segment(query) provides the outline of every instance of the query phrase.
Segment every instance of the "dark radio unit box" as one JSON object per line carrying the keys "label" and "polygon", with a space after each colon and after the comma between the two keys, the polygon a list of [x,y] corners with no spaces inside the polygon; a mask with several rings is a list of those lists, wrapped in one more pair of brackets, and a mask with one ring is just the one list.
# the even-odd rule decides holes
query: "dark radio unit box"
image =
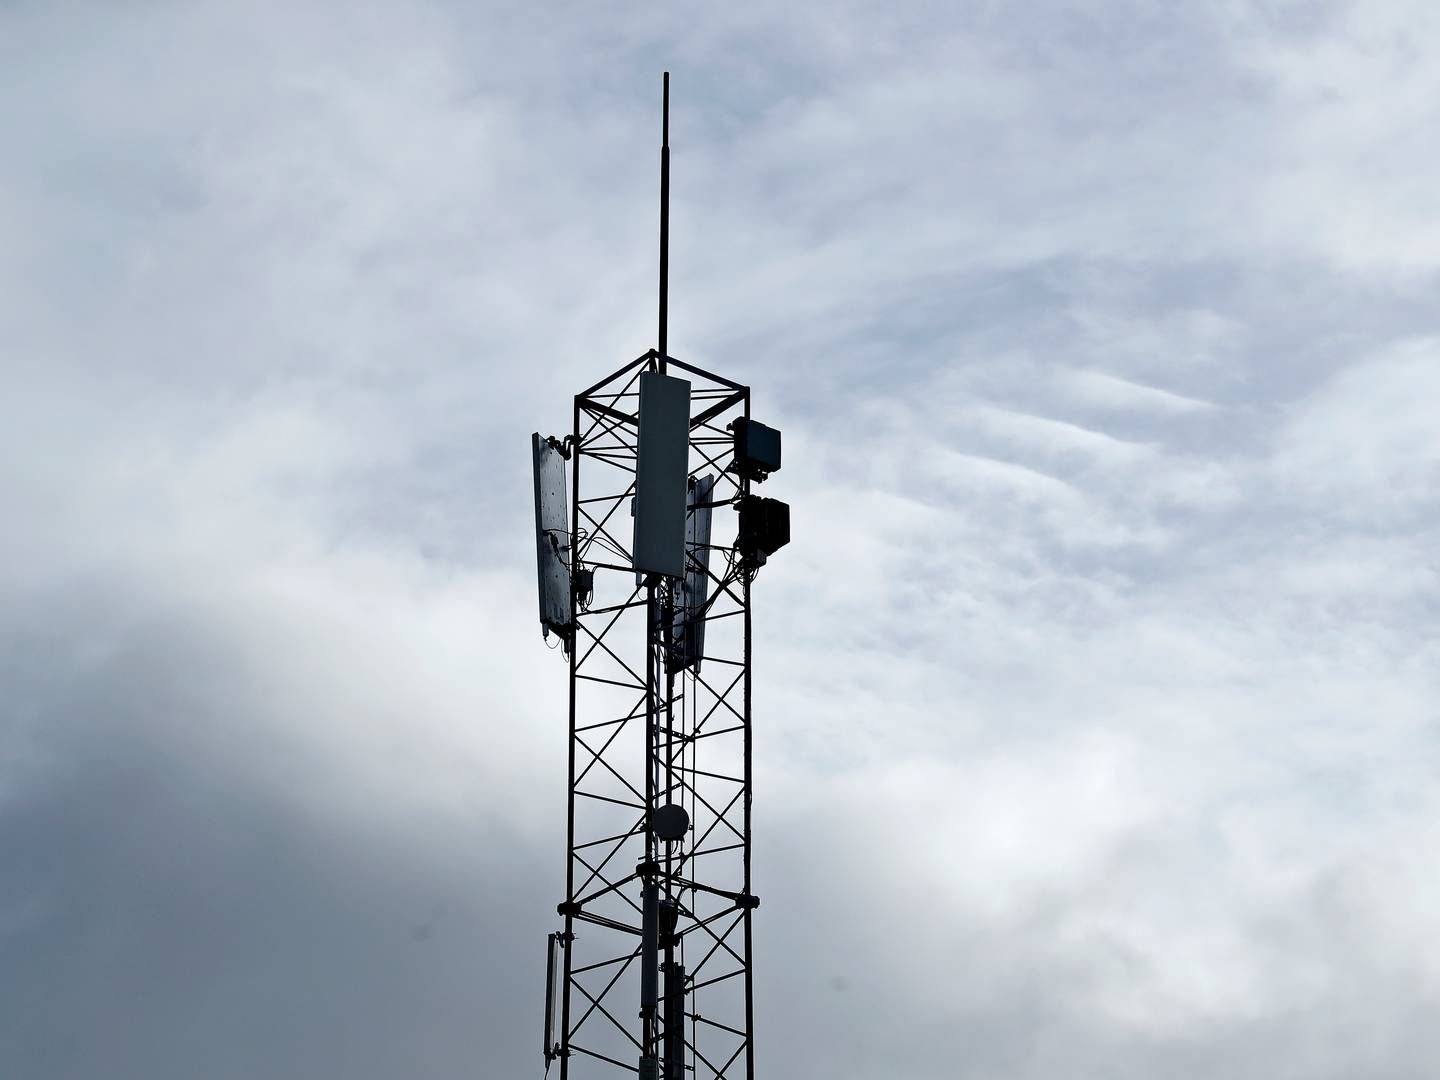
{"label": "dark radio unit box", "polygon": [[733,424],[735,463],[740,474],[754,480],[761,481],[781,468],[781,433],[776,429],[746,418],[738,418]]}

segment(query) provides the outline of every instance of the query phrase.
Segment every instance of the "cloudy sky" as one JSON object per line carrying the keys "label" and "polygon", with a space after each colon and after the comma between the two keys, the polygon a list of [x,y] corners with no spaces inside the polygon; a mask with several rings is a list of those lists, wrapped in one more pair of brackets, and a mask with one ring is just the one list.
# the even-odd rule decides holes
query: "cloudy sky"
{"label": "cloudy sky", "polygon": [[887,1078],[1422,1078],[1440,1057],[1439,557],[1440,7],[1428,2],[1101,2],[682,7],[433,3],[37,3],[0,2],[0,983],[0,1073],[23,1080],[538,1077],[542,946],[563,887],[564,671],[535,621],[528,433],[564,429],[572,393],[653,344],[659,72],[673,71],[673,353],[754,385],[757,416],[785,430],[787,467],[768,486],[793,504],[795,538],[757,584],[757,1046],[762,1075]]}

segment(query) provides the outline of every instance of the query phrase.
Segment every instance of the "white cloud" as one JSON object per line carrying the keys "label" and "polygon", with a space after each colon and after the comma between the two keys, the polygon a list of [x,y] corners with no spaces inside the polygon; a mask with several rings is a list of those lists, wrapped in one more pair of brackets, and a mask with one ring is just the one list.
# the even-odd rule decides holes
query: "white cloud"
{"label": "white cloud", "polygon": [[531,1068],[539,946],[560,882],[564,682],[533,626],[525,435],[564,424],[573,391],[651,344],[657,70],[675,67],[674,351],[754,383],[757,414],[785,429],[787,467],[768,485],[794,505],[795,537],[757,583],[761,1068],[842,1076],[1413,1076],[1433,1061],[1435,876],[1415,853],[1433,846],[1434,788],[1436,376],[1426,121],[1433,110],[1433,20],[1416,5],[1236,6],[1190,13],[1139,3],[930,13],[751,9],[649,22],[452,7],[9,12],[2,112],[13,139],[0,179],[6,387],[0,435],[7,753],[0,777],[9,883],[0,895],[0,1046],[31,1075],[194,1076],[379,1075]]}

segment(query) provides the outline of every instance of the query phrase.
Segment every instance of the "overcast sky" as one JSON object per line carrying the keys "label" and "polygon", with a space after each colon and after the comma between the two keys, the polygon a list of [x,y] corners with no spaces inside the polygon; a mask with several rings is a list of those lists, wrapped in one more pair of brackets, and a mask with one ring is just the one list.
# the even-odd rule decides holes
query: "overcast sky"
{"label": "overcast sky", "polygon": [[565,428],[572,394],[652,345],[660,72],[673,71],[672,352],[753,385],[756,416],[784,430],[786,466],[766,491],[792,502],[794,539],[756,584],[756,1027],[760,1075],[848,1079],[1429,1078],[1440,1060],[1440,646],[1440,433],[1440,7],[1432,3],[1147,2],[642,6],[435,3],[0,4],[0,1074],[19,1080],[270,1080],[539,1077],[543,941],[564,886],[565,676],[536,623],[528,434]]}

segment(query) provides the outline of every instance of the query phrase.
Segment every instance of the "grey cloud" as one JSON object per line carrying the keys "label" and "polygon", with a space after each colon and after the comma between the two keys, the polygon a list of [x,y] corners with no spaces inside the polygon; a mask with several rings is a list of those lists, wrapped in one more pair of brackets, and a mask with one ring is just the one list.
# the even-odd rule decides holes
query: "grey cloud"
{"label": "grey cloud", "polygon": [[758,584],[758,1047],[765,1072],[862,1077],[1422,1076],[1434,1059],[1436,877],[1420,853],[1434,849],[1435,371],[1431,190],[1435,21],[1423,4],[1064,5],[750,9],[649,19],[479,6],[8,8],[0,18],[3,341],[0,798],[0,1067],[23,1077],[537,1075],[541,944],[561,888],[564,678],[534,632],[525,435],[563,424],[572,392],[651,344],[657,73],[675,70],[674,351],[752,382],[762,417],[783,427],[796,538]]}

